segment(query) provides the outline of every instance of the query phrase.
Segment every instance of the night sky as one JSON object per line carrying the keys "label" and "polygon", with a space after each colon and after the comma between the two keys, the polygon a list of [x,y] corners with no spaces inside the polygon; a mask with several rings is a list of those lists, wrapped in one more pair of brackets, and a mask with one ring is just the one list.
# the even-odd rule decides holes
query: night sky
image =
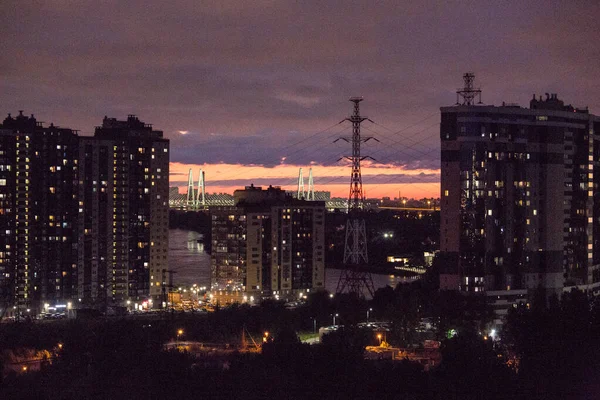
{"label": "night sky", "polygon": [[21,109],[43,121],[79,130],[89,136],[105,115],[124,119],[130,113],[164,131],[171,140],[171,185],[185,186],[189,167],[206,169],[207,192],[225,192],[249,184],[294,186],[299,168],[312,166],[317,190],[331,190],[335,195],[347,196],[350,167],[336,160],[351,150],[345,142],[332,143],[337,136],[351,134],[350,123],[337,124],[351,112],[350,96],[363,96],[362,112],[377,123],[364,122],[362,134],[377,136],[382,143],[370,142],[363,149],[378,161],[364,164],[363,179],[367,196],[439,197],[439,107],[454,104],[464,71],[474,71],[486,105],[512,101],[526,107],[532,94],[557,93],[561,99],[600,115],[600,3],[596,1],[287,1],[136,1],[1,0],[0,5],[0,114],[15,113]]}

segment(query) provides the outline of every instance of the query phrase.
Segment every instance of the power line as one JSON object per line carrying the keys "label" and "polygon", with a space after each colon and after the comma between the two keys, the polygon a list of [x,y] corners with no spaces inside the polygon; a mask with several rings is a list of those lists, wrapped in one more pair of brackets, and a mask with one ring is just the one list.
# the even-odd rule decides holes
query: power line
{"label": "power line", "polygon": [[[221,181],[230,180],[246,174],[251,171],[261,168],[265,161],[258,161],[251,164],[259,164],[260,166],[248,168],[242,173],[223,175],[217,180]],[[300,140],[281,149],[283,150],[293,147],[325,132],[340,124],[340,122],[325,129]],[[407,130],[436,115],[437,114],[432,114],[413,124],[392,133],[394,134],[398,134]],[[288,162],[290,157],[301,152],[306,151],[306,149],[320,144],[318,142],[314,142],[307,147],[301,148],[284,156]],[[339,134],[339,132],[337,132],[320,139],[321,141],[330,139]],[[318,149],[319,154],[323,152],[324,148],[322,147]],[[319,165],[326,166],[326,164],[321,164]],[[410,136],[414,137],[415,135]]]}
{"label": "power line", "polygon": [[[248,174],[248,172],[256,170],[262,168],[267,168],[264,166],[264,162],[257,162],[250,165],[257,165],[244,170],[243,172],[230,174],[224,174],[220,176],[218,180],[232,180],[233,178],[237,178],[244,175]],[[285,156],[286,160],[293,155],[295,155],[307,148],[301,148],[293,152],[289,153]],[[342,129],[335,132],[326,138],[330,139],[337,135],[346,128],[342,127]],[[340,125],[338,124],[334,125],[327,129],[330,129],[335,126]],[[320,133],[326,132],[326,130],[319,132]],[[291,145],[286,147],[287,148],[291,148]],[[210,176],[208,180],[210,183]],[[312,135],[313,138],[316,135]],[[295,144],[300,143],[299,141]],[[321,150],[322,148],[318,149]]]}
{"label": "power line", "polygon": [[[428,155],[435,151],[438,151],[438,149],[434,149],[430,151],[426,152],[417,149],[415,146],[424,142],[430,139],[430,137],[426,137],[422,139],[413,143],[413,145],[404,146],[405,148],[412,149],[418,152],[422,155]],[[381,126],[395,134],[402,132],[430,118],[432,115],[429,116],[414,124],[395,132],[387,128],[382,125],[378,124],[377,125]],[[440,124],[437,122],[423,129],[418,131],[409,137],[410,138],[414,137],[423,132],[435,126]],[[404,154],[407,158],[412,159],[416,159],[416,157],[400,148],[395,152]],[[365,127],[366,129],[379,135],[381,135],[380,133],[373,130]],[[401,141],[392,139],[395,144],[401,144]],[[373,154],[378,154],[385,149],[381,149],[374,152]],[[321,184],[326,184],[334,180],[334,178],[329,181],[325,182]],[[324,167],[329,166],[328,164],[323,164]],[[387,161],[391,159],[391,157],[387,157]],[[344,167],[338,169],[341,171]],[[335,162],[330,165],[336,164]],[[381,160],[377,160],[378,162]]]}
{"label": "power line", "polygon": [[[438,125],[437,121],[435,124],[431,125],[420,131],[419,131],[412,136],[414,136],[428,129],[429,129],[435,125]],[[438,151],[438,149],[432,149],[431,151],[427,152],[419,152],[423,155],[427,155],[436,151]],[[414,144],[418,144],[425,141],[429,139],[429,137],[425,137],[420,141]],[[325,184],[325,185],[331,182],[337,178],[334,178],[330,180],[319,184]],[[424,184],[438,185],[438,184],[431,182],[420,182]],[[380,160],[378,160],[378,162],[385,161],[391,161],[388,156],[388,159]],[[406,153],[401,150],[399,150],[395,152],[398,153]],[[382,175],[386,175],[384,174],[376,174],[378,175],[373,175],[373,177],[379,176]],[[415,156],[408,154],[408,157],[411,158],[415,157]],[[373,155],[377,153],[382,150],[380,150],[373,153]],[[414,178],[419,179],[416,175]],[[393,178],[388,181],[390,181],[395,178],[391,177]]]}
{"label": "power line", "polygon": [[[307,149],[319,146],[315,151],[308,153],[313,155],[326,153],[328,150],[328,146],[322,146],[323,142],[339,134],[344,128],[329,135],[320,136],[318,140],[310,143],[308,146],[301,147],[291,152],[284,155],[286,162],[293,165],[294,156],[302,154],[307,156]],[[416,146],[428,140],[429,136],[417,141],[411,139],[438,123],[436,123],[416,132],[409,136],[402,135],[404,140],[410,140],[414,143],[410,145],[404,145],[405,148],[410,149],[422,155],[428,155],[437,149],[426,152],[419,149]],[[267,158],[263,158],[262,162],[257,160],[254,164],[260,164],[256,166],[238,173],[222,174],[217,181],[226,182],[247,174],[250,172],[264,167],[264,163]],[[288,145],[281,150],[290,149],[326,132],[339,125],[341,123],[337,123]],[[402,129],[395,131],[379,123],[373,123],[392,133],[392,135],[398,135],[438,114],[432,114]],[[418,158],[410,152],[399,149],[393,154],[403,154],[405,160],[415,160]],[[328,167],[337,163],[321,163],[313,166],[316,167]],[[290,182],[288,186],[293,186],[294,177],[280,179]],[[368,130],[389,139],[389,135],[384,135],[372,129],[364,127]],[[392,161],[393,155],[390,155],[382,160],[378,160],[378,162]],[[333,178],[328,181],[320,182],[319,186],[324,185],[339,178]],[[378,149],[374,154],[378,154],[390,148]],[[393,143],[397,144],[401,143],[401,140],[390,139]],[[424,184],[439,185],[432,182],[419,182]],[[419,177],[415,176],[410,177],[417,180],[423,180]],[[377,174],[372,177],[382,176],[387,174]],[[396,179],[393,176],[389,181]],[[340,167],[340,171],[346,167]],[[296,164],[301,166],[301,163]],[[336,154],[341,155],[341,153]]]}

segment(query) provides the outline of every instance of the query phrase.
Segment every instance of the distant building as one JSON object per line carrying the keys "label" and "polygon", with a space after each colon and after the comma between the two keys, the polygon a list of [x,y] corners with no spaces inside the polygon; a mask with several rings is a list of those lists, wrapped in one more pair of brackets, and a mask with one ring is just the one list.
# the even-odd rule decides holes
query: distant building
{"label": "distant building", "polygon": [[229,207],[216,207],[211,210],[212,249],[211,256],[211,289],[232,292],[244,292],[246,284],[246,216],[240,208],[231,206]]}
{"label": "distant building", "polygon": [[458,106],[441,108],[441,243],[442,269],[440,280],[442,289],[452,289],[471,292],[494,291],[494,297],[502,298],[498,291],[545,289],[547,294],[560,294],[565,286],[578,286],[596,292],[600,291],[600,199],[596,196],[600,182],[600,143],[596,136],[600,130],[600,118],[590,114],[587,109],[579,109],[566,104],[553,94],[543,99],[532,98],[529,110],[516,105],[488,106]]}
{"label": "distant building", "polygon": [[125,121],[105,118],[94,137],[80,137],[74,130],[53,126],[45,127],[32,116],[28,118],[21,113],[16,117],[8,116],[0,126],[0,308],[9,307],[21,316],[29,310],[32,315],[52,305],[105,307],[109,305],[124,305],[128,299],[135,300],[148,297],[153,286],[150,281],[153,274],[167,267],[168,225],[168,140],[162,138],[162,132],[153,130],[132,115]]}
{"label": "distant building", "polygon": [[218,207],[211,209],[212,221],[212,292],[242,292],[254,297],[276,295],[288,298],[303,293],[324,288],[324,229],[325,207],[324,202],[299,200],[293,198],[280,189],[271,187],[265,190],[259,187],[250,186],[234,193],[236,207]]}

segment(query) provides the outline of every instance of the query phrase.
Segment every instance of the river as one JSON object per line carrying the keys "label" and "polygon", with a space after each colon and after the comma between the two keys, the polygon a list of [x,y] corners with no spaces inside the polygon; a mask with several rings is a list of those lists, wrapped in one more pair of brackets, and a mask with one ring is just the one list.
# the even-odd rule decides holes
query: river
{"label": "river", "polygon": [[[210,256],[204,250],[203,243],[199,242],[200,234],[196,232],[178,229],[173,229],[169,231],[169,268],[177,273],[174,276],[174,285],[190,286],[196,284],[201,287],[203,286],[210,287]],[[388,275],[372,274],[372,277],[375,289],[387,286],[395,287],[399,283],[404,283],[408,282],[404,278]],[[335,292],[336,290],[341,271],[338,269],[326,269],[326,289],[330,292]]]}

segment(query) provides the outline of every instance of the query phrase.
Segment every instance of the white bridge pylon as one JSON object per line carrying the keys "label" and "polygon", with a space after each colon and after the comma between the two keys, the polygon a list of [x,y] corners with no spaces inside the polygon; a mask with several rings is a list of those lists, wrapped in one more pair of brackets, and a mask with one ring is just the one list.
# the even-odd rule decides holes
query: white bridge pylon
{"label": "white bridge pylon", "polygon": [[198,183],[197,189],[194,188],[194,179],[192,170],[190,167],[189,171],[188,184],[186,206],[189,209],[195,209],[204,208],[206,205],[205,180],[205,172],[201,169],[199,170]]}
{"label": "white bridge pylon", "polygon": [[303,168],[299,168],[299,172],[297,190],[297,198],[312,201],[314,201],[314,183],[312,171],[312,168],[309,168],[308,189],[309,190],[305,191],[304,179],[303,174]]}

